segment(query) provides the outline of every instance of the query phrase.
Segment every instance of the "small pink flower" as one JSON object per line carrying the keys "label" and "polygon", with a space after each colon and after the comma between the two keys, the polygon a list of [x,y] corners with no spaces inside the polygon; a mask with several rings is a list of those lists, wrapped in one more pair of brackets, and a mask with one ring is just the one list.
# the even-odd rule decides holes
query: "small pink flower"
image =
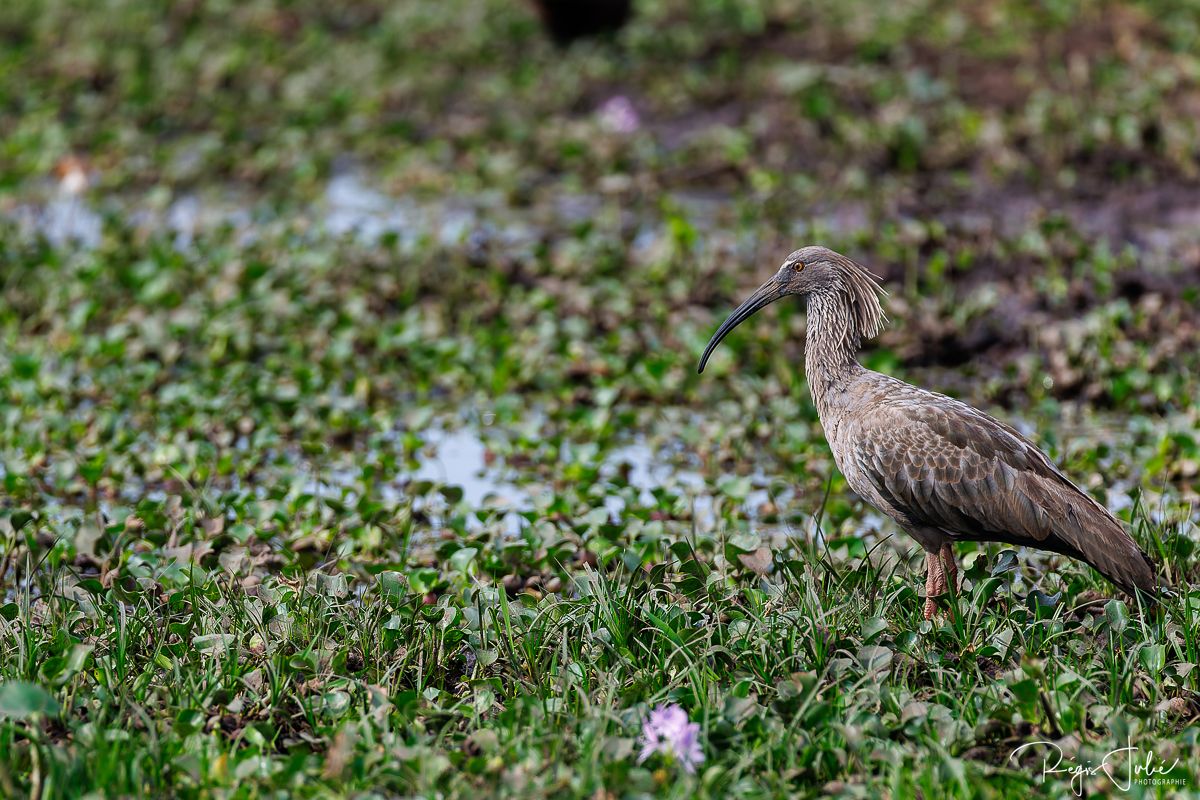
{"label": "small pink flower", "polygon": [[637,762],[642,763],[654,753],[659,752],[678,761],[688,773],[694,773],[697,765],[704,761],[704,756],[699,740],[699,724],[689,722],[687,714],[680,706],[672,704],[660,706],[653,710],[643,724],[642,739],[642,747]]}
{"label": "small pink flower", "polygon": [[599,120],[606,128],[617,133],[628,134],[635,132],[640,126],[640,117],[630,100],[621,94],[609,99],[602,104],[598,111]]}

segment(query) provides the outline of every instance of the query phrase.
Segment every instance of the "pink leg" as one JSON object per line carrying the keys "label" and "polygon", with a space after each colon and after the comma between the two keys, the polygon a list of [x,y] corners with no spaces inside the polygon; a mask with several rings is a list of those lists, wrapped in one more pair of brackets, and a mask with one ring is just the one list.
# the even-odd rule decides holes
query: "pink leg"
{"label": "pink leg", "polygon": [[947,584],[947,588],[957,593],[958,589],[958,573],[954,551],[950,542],[945,542],[942,546],[939,553],[939,557],[943,567]]}
{"label": "pink leg", "polygon": [[945,594],[953,587],[953,591],[957,592],[957,568],[954,553],[950,542],[945,542],[937,553],[926,552],[926,564],[927,570],[926,593],[927,597],[924,609],[924,619],[930,619],[934,616],[936,609],[935,597]]}
{"label": "pink leg", "polygon": [[928,620],[933,618],[937,606],[933,598],[944,591],[945,578],[938,554],[926,552],[926,568],[927,572],[926,583],[926,600],[924,608],[924,618]]}

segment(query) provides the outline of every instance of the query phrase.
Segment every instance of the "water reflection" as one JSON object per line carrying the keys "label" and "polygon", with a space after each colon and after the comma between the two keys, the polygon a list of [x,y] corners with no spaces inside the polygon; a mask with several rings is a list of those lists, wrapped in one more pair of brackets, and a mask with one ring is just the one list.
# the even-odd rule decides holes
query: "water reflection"
{"label": "water reflection", "polygon": [[477,432],[466,427],[451,431],[433,429],[424,435],[426,446],[418,457],[419,467],[409,477],[414,480],[424,480],[461,488],[463,492],[463,501],[473,508],[482,507],[487,500],[527,508],[530,504],[530,493],[501,478],[497,471],[488,467],[487,448]]}

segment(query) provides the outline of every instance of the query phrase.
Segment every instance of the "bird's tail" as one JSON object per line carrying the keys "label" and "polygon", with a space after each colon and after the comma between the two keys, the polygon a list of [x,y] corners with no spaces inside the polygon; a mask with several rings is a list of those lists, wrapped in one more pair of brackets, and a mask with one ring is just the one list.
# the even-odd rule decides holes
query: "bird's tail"
{"label": "bird's tail", "polygon": [[1170,591],[1158,575],[1155,563],[1138,545],[1126,531],[1120,522],[1105,508],[1081,492],[1082,501],[1072,498],[1062,503],[1062,512],[1053,527],[1056,539],[1074,550],[1074,556],[1088,563],[1126,593],[1133,595],[1141,595],[1151,601]]}

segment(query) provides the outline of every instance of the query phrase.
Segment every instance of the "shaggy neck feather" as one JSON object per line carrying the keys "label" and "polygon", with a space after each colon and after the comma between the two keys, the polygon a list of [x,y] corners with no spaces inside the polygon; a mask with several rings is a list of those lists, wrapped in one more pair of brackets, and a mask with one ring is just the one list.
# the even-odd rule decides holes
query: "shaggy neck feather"
{"label": "shaggy neck feather", "polygon": [[856,360],[863,334],[856,328],[849,298],[843,291],[813,293],[808,300],[806,346],[805,356],[807,380],[819,413],[823,416],[831,401],[831,395],[857,371],[862,369]]}

